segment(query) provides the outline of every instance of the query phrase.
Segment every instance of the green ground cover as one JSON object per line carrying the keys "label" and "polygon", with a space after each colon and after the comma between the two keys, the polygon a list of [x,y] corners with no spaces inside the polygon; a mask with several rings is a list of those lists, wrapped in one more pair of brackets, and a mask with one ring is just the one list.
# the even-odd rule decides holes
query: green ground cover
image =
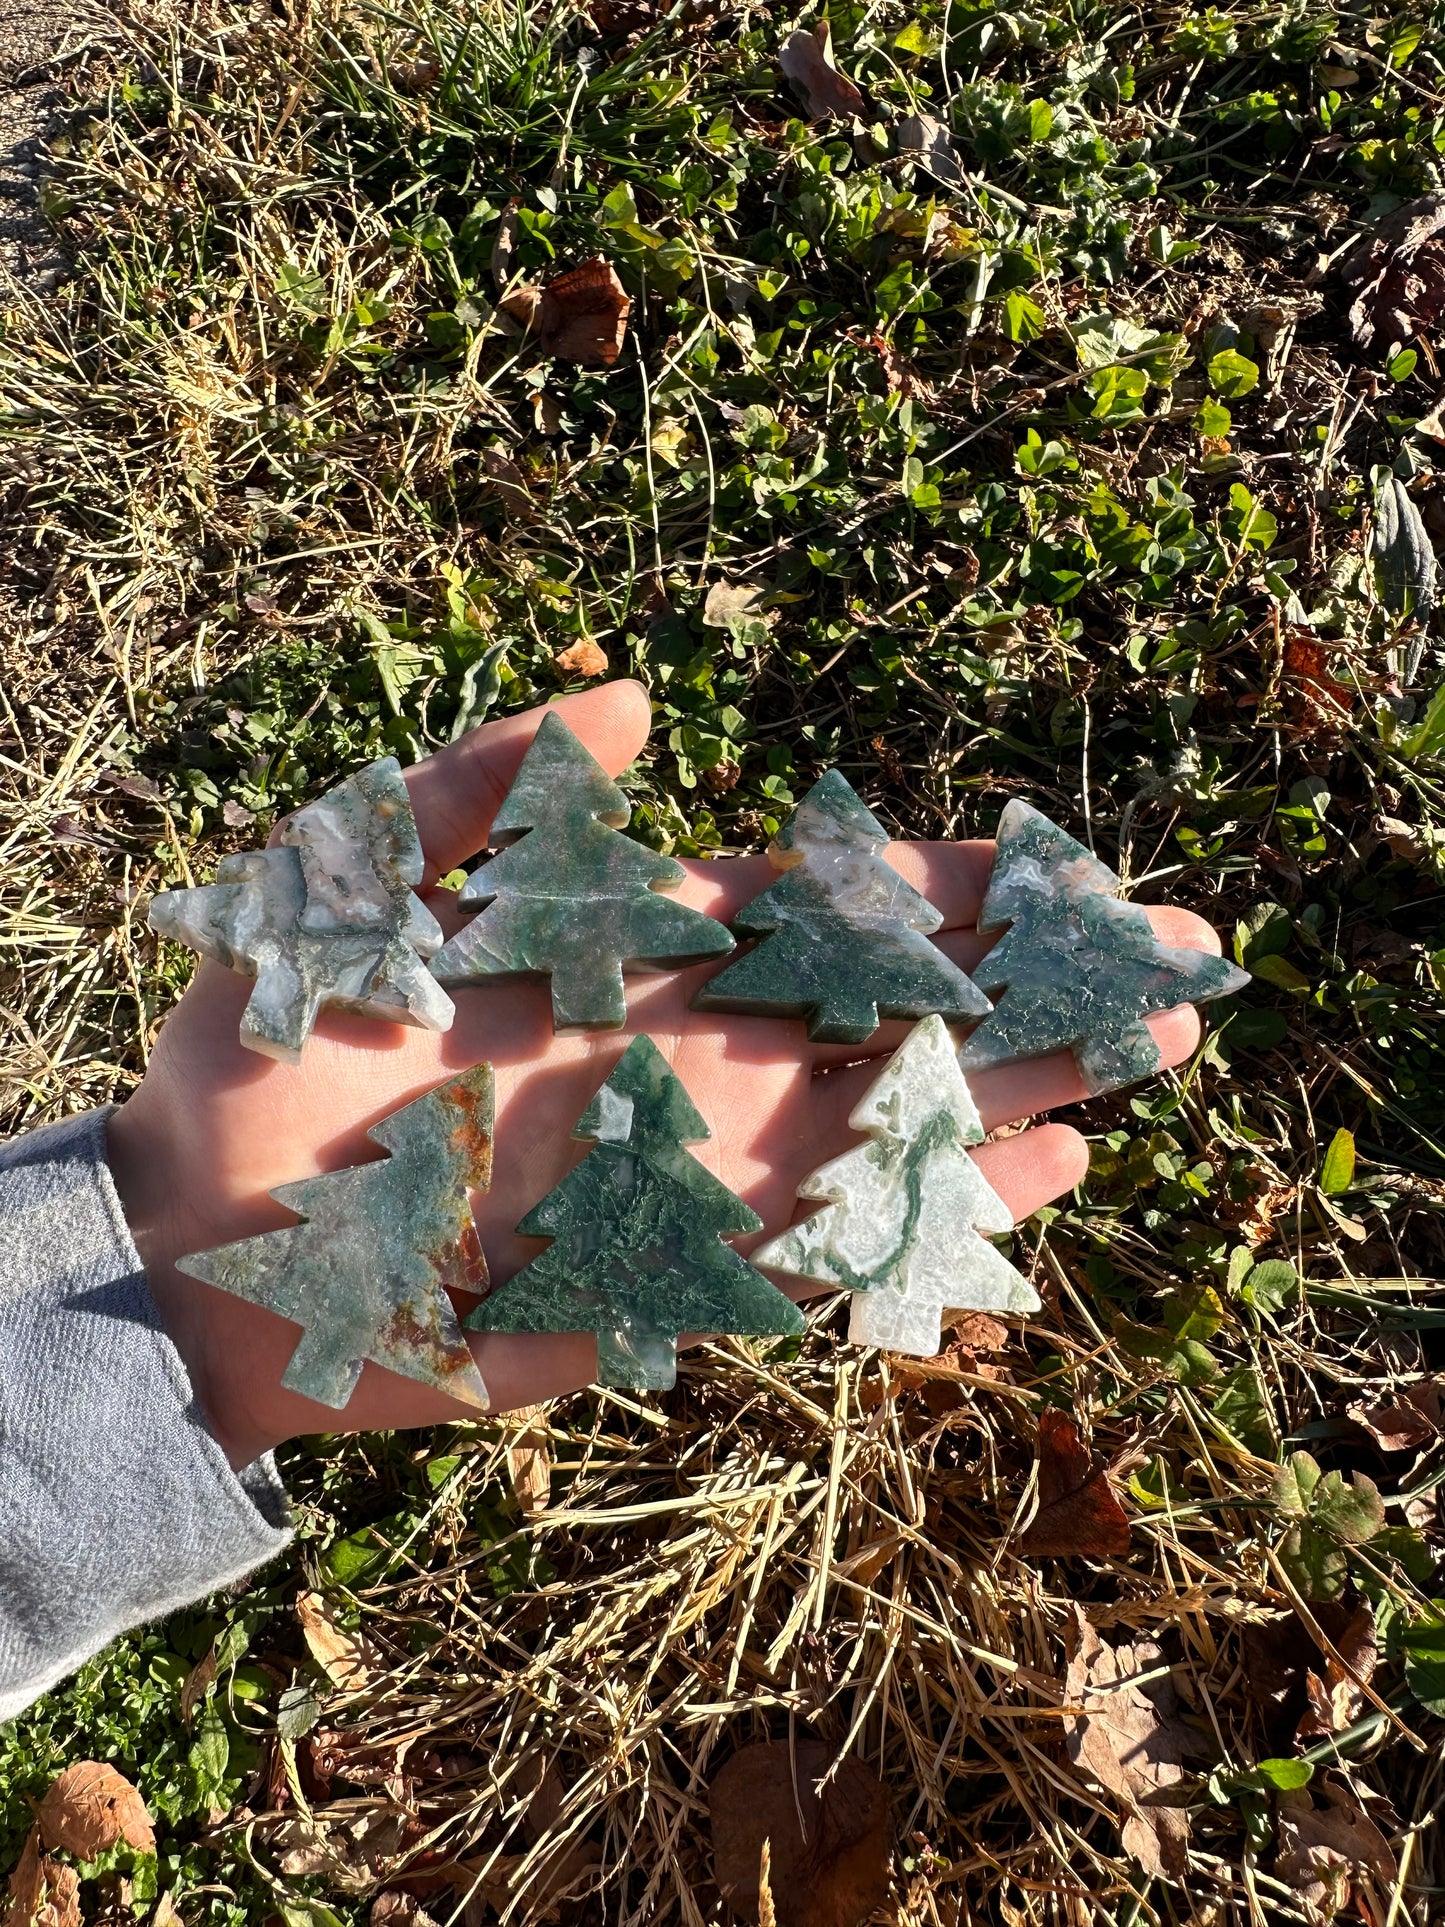
{"label": "green ground cover", "polygon": [[[1089,1183],[1018,1233],[1046,1309],[995,1351],[976,1331],[935,1378],[846,1352],[838,1316],[818,1315],[796,1358],[727,1343],[690,1362],[671,1395],[570,1400],[538,1418],[295,1449],[298,1548],[254,1588],[130,1639],[0,1735],[0,1868],[14,1863],[36,1798],[69,1760],[107,1759],[136,1779],[159,1825],[160,1859],[86,1870],[86,1917],[206,1923],[359,1921],[404,1887],[437,1919],[690,1924],[721,1917],[707,1835],[707,1781],[737,1745],[790,1732],[858,1750],[891,1790],[897,1916],[905,1922],[1430,1922],[1443,1913],[1441,1473],[1445,720],[1440,646],[1372,556],[1391,476],[1430,532],[1445,525],[1429,276],[1406,328],[1357,343],[1337,261],[1368,223],[1439,184],[1445,129],[1442,21],[1410,7],[878,4],[831,9],[833,55],[862,98],[809,120],[777,57],[805,16],[700,1],[596,0],[590,9],[414,5],[149,7],[74,64],[44,202],[75,268],[54,294],[16,296],[0,330],[0,482],[6,501],[0,850],[4,1129],[125,1092],[187,969],[137,919],[149,891],[194,876],[374,754],[418,758],[474,723],[608,672],[644,675],[657,704],[653,753],[627,777],[644,836],[681,855],[757,847],[820,768],[836,762],[899,835],[984,835],[1021,793],[1120,867],[1137,895],[1199,908],[1255,976],[1182,1077],[1092,1105]],[[1074,1606],[1143,1673],[1169,1666],[1178,1771],[1109,1786],[1070,1759],[1064,1732]],[[1020,1548],[1039,1414],[1080,1413],[1134,1523],[1127,1555],[1031,1559]],[[557,359],[515,318],[516,293],[601,254],[632,301],[615,366]],[[1299,1730],[1323,1640],[1354,1655],[1321,1726]],[[294,1611],[301,1588],[359,1649],[320,1665]],[[1164,1810],[1190,1819],[1185,1856],[1159,1866]],[[1323,1819],[1328,1801],[1362,1819],[1343,1852]],[[193,1707],[182,1686],[214,1649],[215,1677]]]}

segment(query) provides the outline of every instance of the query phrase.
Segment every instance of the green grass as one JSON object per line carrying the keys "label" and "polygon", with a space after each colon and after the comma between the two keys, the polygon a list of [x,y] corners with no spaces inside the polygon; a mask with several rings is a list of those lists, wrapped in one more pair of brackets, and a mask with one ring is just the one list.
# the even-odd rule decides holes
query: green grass
{"label": "green grass", "polygon": [[[484,1770],[515,1745],[549,1750],[610,1875],[608,1920],[712,1918],[702,1783],[735,1743],[797,1723],[841,1744],[852,1727],[894,1791],[905,1920],[960,1887],[979,1919],[1063,1920],[1050,1883],[1076,1881],[1099,1921],[1303,1919],[1274,1873],[1276,1797],[1246,1777],[1260,1759],[1304,1751],[1249,1683],[1242,1627],[1291,1610],[1268,1548],[1308,1593],[1338,1549],[1322,1525],[1295,1535],[1275,1470],[1290,1449],[1379,1484],[1387,1528],[1347,1556],[1349,1588],[1379,1608],[1382,1695],[1437,1753],[1445,1688],[1423,1656],[1440,1579],[1439,1451],[1384,1457],[1345,1416],[1348,1403],[1441,1366],[1445,880],[1438,644],[1389,612],[1370,561],[1371,499],[1390,468],[1435,513],[1432,342],[1355,348],[1325,259],[1376,214],[1439,183],[1445,128],[1440,22],[1407,8],[1071,6],[1045,14],[952,2],[833,9],[834,49],[870,102],[858,128],[804,123],[775,63],[793,19],[684,4],[602,35],[578,11],[417,5],[143,20],[81,74],[45,194],[76,271],[55,298],[16,303],[0,334],[0,460],[10,525],[0,920],[10,970],[3,1100],[12,1129],[129,1086],[175,987],[131,909],[373,754],[425,755],[462,727],[566,687],[556,657],[584,637],[652,685],[658,728],[632,783],[643,834],[683,854],[757,846],[820,767],[836,760],[901,835],[987,835],[1007,797],[1022,793],[1118,864],[1139,896],[1198,907],[1255,974],[1184,1077],[1091,1107],[1092,1173],[1080,1196],[1022,1229],[1049,1301],[1007,1356],[1008,1388],[943,1398],[848,1361],[826,1319],[780,1375],[807,1409],[731,1354],[640,1412],[582,1399],[552,1412],[558,1490],[594,1523],[560,1530],[516,1511],[496,1429],[297,1452],[307,1536],[291,1563],[210,1617],[245,1626],[256,1697],[217,1710],[227,1747],[181,1724],[176,1680],[207,1643],[205,1615],[134,1638],[0,1738],[0,1827],[11,1850],[54,1767],[92,1749],[141,1775],[188,1922],[363,1913],[365,1893],[280,1873],[266,1822],[249,1849],[293,1892],[283,1903],[211,1808],[268,1809],[279,1693],[313,1675],[288,1604],[302,1571],[386,1645],[386,1683],[324,1717],[373,1743],[413,1727],[469,1765],[421,1799],[430,1853],[519,1855],[516,1791]],[[1208,1743],[1189,1780],[1199,1854],[1180,1887],[1143,1880],[1119,1854],[1116,1808],[1070,1773],[1057,1722],[1067,1605],[1163,1639]],[[1010,1547],[1032,1457],[1020,1427],[1043,1400],[1084,1411],[1142,1520],[1127,1561],[1030,1567]],[[634,300],[624,353],[611,371],[546,362],[499,310],[492,251],[515,206],[514,280],[607,255]],[[1445,1888],[1430,1755],[1368,1718],[1348,1744],[1357,1786],[1388,1792],[1410,1852],[1394,1920],[1435,1919]],[[788,1630],[791,1599],[817,1578],[815,1491],[840,1497],[834,1563],[914,1517],[863,1434],[889,1411],[936,1549],[908,1542],[870,1595],[835,1585],[816,1631]],[[932,181],[897,150],[898,123],[916,112],[947,121],[960,165],[953,185]],[[669,1534],[657,1503],[734,1480],[761,1497]],[[754,1559],[773,1531],[748,1650],[775,1655],[724,1693]],[[833,1412],[853,1412],[848,1498],[839,1490]],[[720,582],[756,592],[726,617],[706,596]],[[918,1617],[890,1644],[889,1587]]]}

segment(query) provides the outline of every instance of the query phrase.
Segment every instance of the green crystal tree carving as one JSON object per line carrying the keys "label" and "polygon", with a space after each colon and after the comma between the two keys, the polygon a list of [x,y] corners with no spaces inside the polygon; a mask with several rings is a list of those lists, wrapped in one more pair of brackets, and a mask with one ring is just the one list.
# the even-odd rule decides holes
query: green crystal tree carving
{"label": "green crystal tree carving", "polygon": [[825,1207],[753,1252],[751,1262],[852,1292],[850,1341],[924,1357],[939,1352],[945,1311],[971,1309],[1032,1312],[1041,1302],[1030,1285],[982,1234],[1012,1232],[1014,1217],[967,1151],[986,1137],[945,1023],[934,1015],[915,1025],[850,1115],[849,1126],[870,1139],[810,1173],[798,1187],[801,1199],[822,1201]]}
{"label": "green crystal tree carving", "polygon": [[1153,1013],[1230,994],[1249,981],[1248,974],[1212,953],[1163,945],[1155,937],[1145,908],[1119,899],[1120,878],[1052,822],[1021,801],[1010,801],[1000,819],[993,869],[979,918],[980,931],[1010,927],[974,972],[974,981],[987,990],[1005,991],[997,1007],[969,1036],[959,1056],[966,1071],[1070,1047],[1087,1090],[1095,1095],[1155,1074],[1161,1057],[1144,1020]]}
{"label": "green crystal tree carving", "polygon": [[889,836],[838,770],[830,769],[813,786],[774,840],[768,853],[781,878],[736,914],[732,927],[737,934],[763,940],[709,981],[694,999],[694,1008],[807,1018],[810,1039],[857,1044],[869,1038],[883,1017],[914,1019],[935,1013],[956,1020],[988,1012],[988,999],[929,939],[943,917],[883,859]]}
{"label": "green crystal tree carving", "polygon": [[414,890],[423,878],[424,858],[404,779],[394,757],[377,761],[285,820],[277,848],[231,854],[220,861],[213,884],[158,893],[148,916],[152,929],[257,980],[240,1024],[240,1043],[283,1062],[296,1063],[323,1007],[445,1031],[452,1024],[454,1008],[423,962],[441,947],[444,932]]}
{"label": "green crystal tree carving", "polygon": [[483,1063],[441,1085],[379,1122],[367,1136],[391,1155],[382,1160],[278,1187],[270,1195],[303,1222],[183,1258],[181,1271],[299,1323],[304,1333],[281,1380],[288,1389],[337,1408],[346,1406],[366,1359],[484,1409],[489,1398],[446,1290],[485,1291],[488,1273],[467,1195],[490,1185],[493,1114],[493,1068]]}
{"label": "green crystal tree carving", "polygon": [[460,907],[484,906],[481,913],[431,959],[432,974],[443,984],[456,987],[499,976],[550,975],[555,1028],[618,1028],[625,1022],[624,968],[678,967],[731,952],[735,942],[723,924],[658,894],[685,879],[684,867],[619,833],[631,820],[628,800],[554,710],[547,712],[493,824],[492,842],[500,851],[469,878],[458,899]]}
{"label": "green crystal tree carving", "polygon": [[720,1239],[761,1228],[756,1215],[682,1147],[711,1136],[684,1088],[650,1039],[638,1035],[580,1118],[573,1135],[597,1147],[517,1225],[521,1234],[554,1239],[550,1247],[479,1306],[466,1321],[469,1329],[492,1332],[592,1332],[598,1340],[598,1383],[636,1389],[668,1389],[675,1383],[677,1340],[681,1333],[796,1334],[804,1328],[797,1307]]}

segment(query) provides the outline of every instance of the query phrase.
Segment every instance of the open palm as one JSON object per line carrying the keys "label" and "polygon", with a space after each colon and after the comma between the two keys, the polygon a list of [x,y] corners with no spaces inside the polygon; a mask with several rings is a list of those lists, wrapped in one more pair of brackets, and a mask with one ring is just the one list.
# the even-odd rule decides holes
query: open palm
{"label": "open palm", "polygon": [[[186,1362],[196,1394],[231,1462],[239,1467],[290,1435],[338,1427],[337,1413],[279,1385],[298,1332],[290,1322],[177,1272],[176,1258],[294,1221],[267,1194],[274,1186],[368,1160],[377,1154],[365,1131],[440,1079],[484,1059],[497,1071],[494,1185],[473,1204],[494,1280],[506,1279],[539,1248],[513,1227],[582,1154],[570,1131],[632,1034],[647,1033],[676,1070],[714,1134],[695,1154],[758,1212],[770,1234],[794,1217],[798,1179],[855,1140],[846,1118],[878,1067],[866,1061],[896,1046],[905,1026],[885,1024],[864,1047],[810,1044],[799,1021],[691,1011],[690,1000],[717,964],[629,979],[627,1029],[555,1036],[546,984],[500,982],[457,991],[455,1026],[443,1035],[328,1012],[294,1068],[242,1048],[237,1028],[251,985],[239,975],[207,962],[164,1027],[142,1084],[109,1126],[115,1179],[164,1319]],[[406,774],[430,876],[445,874],[484,847],[491,822],[544,712],[538,709],[481,728]],[[967,971],[988,946],[975,927],[993,847],[989,842],[893,844],[887,858],[944,913],[937,942]],[[596,1373],[595,1341],[589,1334],[483,1335],[470,1340],[497,1409],[532,1403],[585,1386]],[[1077,1184],[1088,1164],[1084,1139],[1070,1127],[1045,1123],[978,1148],[979,1167],[1019,1220]],[[639,684],[615,683],[562,701],[568,725],[610,774],[620,774],[644,747],[651,705]],[[1062,1054],[978,1073],[970,1083],[990,1131],[1084,1096],[1071,1058]],[[349,1429],[407,1428],[475,1414],[427,1388],[368,1363],[340,1422]],[[766,857],[689,864],[678,899],[725,922],[773,878]],[[1186,1058],[1200,1035],[1195,1011],[1185,1007],[1150,1021],[1167,1064]],[[1218,950],[1212,929],[1189,912],[1156,908],[1150,917],[1166,943]],[[428,899],[449,934],[462,922],[444,891]]]}

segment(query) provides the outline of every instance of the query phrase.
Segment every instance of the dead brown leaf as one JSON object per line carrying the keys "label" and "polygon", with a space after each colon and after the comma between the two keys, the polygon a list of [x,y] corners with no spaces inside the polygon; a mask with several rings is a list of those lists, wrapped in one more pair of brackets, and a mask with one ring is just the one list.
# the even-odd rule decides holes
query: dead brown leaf
{"label": "dead brown leaf", "polygon": [[590,19],[598,31],[605,35],[619,35],[645,32],[657,23],[658,13],[656,7],[641,0],[591,0],[587,10]]}
{"label": "dead brown leaf", "polygon": [[[1398,1876],[1397,1860],[1386,1838],[1361,1807],[1351,1789],[1336,1775],[1311,1783],[1325,1794],[1327,1805],[1316,1807],[1310,1787],[1279,1796],[1279,1851],[1274,1874],[1297,1892],[1308,1919],[1319,1922],[1330,1922],[1365,1886],[1386,1893]],[[1367,1910],[1367,1918],[1382,1918],[1383,1909]]]}
{"label": "dead brown leaf", "polygon": [[1346,1406],[1348,1416],[1364,1428],[1383,1451],[1400,1451],[1420,1448],[1440,1437],[1445,1427],[1445,1412],[1439,1384],[1430,1378],[1402,1387],[1388,1405],[1357,1401]]}
{"label": "dead brown leaf", "polygon": [[947,185],[961,185],[966,177],[947,125],[933,116],[920,114],[911,116],[898,125],[897,139],[900,152],[914,157],[934,178]]}
{"label": "dead brown leaf", "polygon": [[792,33],[779,50],[778,61],[781,69],[803,99],[810,120],[830,115],[845,120],[867,113],[865,97],[852,80],[840,72],[834,62],[829,21],[822,19],[811,32],[801,28]]}
{"label": "dead brown leaf", "polygon": [[763,1848],[769,1849],[771,1900],[777,1927],[859,1927],[887,1898],[890,1874],[890,1819],[887,1789],[859,1759],[845,1758],[820,1793],[819,1784],[835,1762],[834,1750],[823,1742],[807,1741],[791,1747],[785,1742],[748,1746],[733,1757],[712,1781],[710,1799],[715,1876],[724,1896],[747,1918],[761,1921]]}
{"label": "dead brown leaf", "polygon": [[973,1352],[998,1352],[1006,1349],[1010,1337],[1008,1325],[984,1312],[969,1311],[956,1314],[950,1322],[953,1334],[958,1343]]}
{"label": "dead brown leaf", "polygon": [[[554,666],[562,675],[593,678],[606,674],[609,667],[609,659],[600,645],[590,638],[582,638],[554,656]],[[513,1448],[509,1448],[509,1469],[511,1466]],[[528,1408],[534,1412],[540,1412],[543,1407]],[[550,1472],[550,1457],[546,1463]],[[515,1473],[513,1481],[516,1490]]]}
{"label": "dead brown leaf", "polygon": [[379,1894],[373,1902],[369,1918],[371,1927],[437,1927],[434,1917],[424,1909],[420,1901],[414,1895],[392,1891]]}
{"label": "dead brown leaf", "polygon": [[1371,1682],[1378,1659],[1377,1629],[1372,1607],[1364,1602],[1332,1642],[1340,1657],[1326,1656],[1323,1675],[1311,1669],[1305,1682],[1309,1705],[1298,1726],[1298,1737],[1303,1740],[1341,1732],[1361,1714],[1366,1696],[1361,1687]]}
{"label": "dead brown leaf", "polygon": [[138,1790],[112,1766],[85,1760],[70,1767],[57,1778],[38,1807],[36,1815],[43,1844],[49,1850],[63,1849],[81,1861],[90,1861],[123,1841],[144,1854],[156,1851],[156,1840],[150,1817]]}
{"label": "dead brown leaf", "polygon": [[898,393],[906,399],[932,400],[934,396],[933,386],[917,375],[908,363],[899,356],[891,343],[879,332],[868,334],[855,333],[849,336],[861,346],[870,348],[876,353],[890,393]]}
{"label": "dead brown leaf", "polygon": [[347,1690],[359,1690],[369,1682],[375,1669],[375,1659],[368,1642],[358,1635],[343,1630],[337,1623],[330,1607],[317,1593],[303,1592],[296,1599],[296,1611],[308,1648],[316,1662],[334,1685]]}
{"label": "dead brown leaf", "polygon": [[719,580],[711,585],[704,600],[702,619],[705,626],[727,630],[734,622],[749,619],[762,619],[763,613],[761,606],[764,590],[758,587]]}
{"label": "dead brown leaf", "polygon": [[1038,1511],[1020,1537],[1020,1550],[1031,1557],[1118,1556],[1129,1549],[1131,1528],[1102,1464],[1094,1462],[1071,1415],[1057,1408],[1047,1408],[1040,1417],[1038,1432]]}
{"label": "dead brown leaf", "polygon": [[217,1658],[215,1642],[204,1657],[192,1670],[182,1687],[180,1706],[183,1723],[189,1726],[192,1722],[196,1710],[215,1681],[217,1670]]}
{"label": "dead brown leaf", "polygon": [[1377,342],[1381,350],[1389,351],[1421,335],[1432,333],[1445,314],[1445,193],[1436,191],[1394,209],[1377,222],[1340,263],[1339,275],[1351,300],[1348,319],[1357,342],[1367,349]]}
{"label": "dead brown leaf", "polygon": [[1159,1799],[1184,1778],[1183,1761],[1197,1749],[1194,1735],[1177,1716],[1178,1698],[1168,1676],[1144,1678],[1160,1671],[1160,1648],[1149,1640],[1109,1647],[1076,1605],[1069,1635],[1072,1650],[1064,1688],[1066,1707],[1064,1726],[1069,1757],[1086,1776],[1117,1796],[1123,1805],[1122,1846],[1149,1874],[1161,1878],[1185,1872],[1190,1823],[1186,1811]]}
{"label": "dead brown leaf", "polygon": [[442,70],[441,61],[430,55],[393,62],[390,68],[390,77],[401,91],[413,95],[419,95],[432,91],[438,83]]}
{"label": "dead brown leaf", "polygon": [[171,1892],[168,1890],[160,1895],[148,1927],[187,1927],[184,1918],[175,1906]]}
{"label": "dead brown leaf", "polygon": [[495,445],[482,448],[480,459],[482,469],[510,517],[515,520],[530,520],[536,512],[523,470],[505,450]]}
{"label": "dead brown leaf", "polygon": [[522,284],[512,289],[502,297],[498,305],[501,312],[518,324],[525,331],[535,327],[543,296],[541,288],[534,284]]}
{"label": "dead brown leaf", "polygon": [[[613,267],[602,255],[594,256],[537,290],[520,289],[501,303],[505,310],[526,325],[535,325],[543,354],[584,366],[611,366],[617,361],[625,337],[631,303]],[[525,321],[523,296],[536,295],[531,323]]]}
{"label": "dead brown leaf", "polygon": [[36,1826],[30,1832],[18,1863],[9,1878],[6,1907],[0,1927],[82,1927],[78,1877],[75,1870],[42,1856],[40,1827]]}

